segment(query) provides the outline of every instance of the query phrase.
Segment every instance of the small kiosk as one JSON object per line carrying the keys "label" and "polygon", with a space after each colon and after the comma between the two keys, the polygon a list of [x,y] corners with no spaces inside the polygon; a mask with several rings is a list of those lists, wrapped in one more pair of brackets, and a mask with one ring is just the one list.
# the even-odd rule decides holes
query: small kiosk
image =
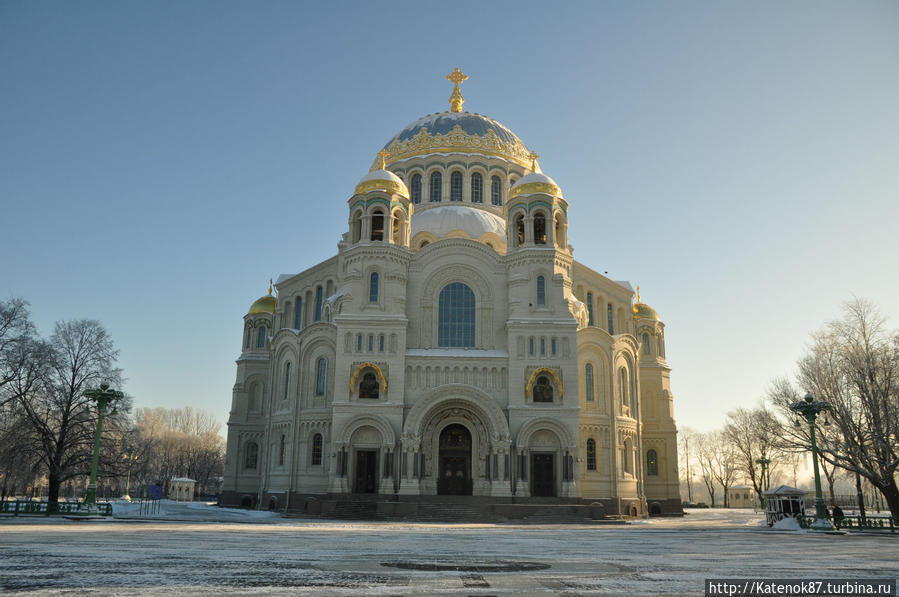
{"label": "small kiosk", "polygon": [[774,489],[764,492],[764,496],[766,501],[766,518],[768,526],[772,526],[777,522],[786,518],[794,518],[804,515],[805,511],[804,504],[804,498],[808,492],[785,485],[782,485]]}

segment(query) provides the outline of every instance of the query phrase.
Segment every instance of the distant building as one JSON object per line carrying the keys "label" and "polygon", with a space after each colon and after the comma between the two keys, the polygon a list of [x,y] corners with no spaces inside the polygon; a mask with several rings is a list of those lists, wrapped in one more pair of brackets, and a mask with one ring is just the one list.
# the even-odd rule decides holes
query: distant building
{"label": "distant building", "polygon": [[733,485],[728,490],[728,503],[730,508],[752,508],[756,506],[755,491],[753,487],[746,485]]}
{"label": "distant building", "polygon": [[194,497],[194,492],[196,481],[192,479],[184,477],[176,477],[178,478],[173,478],[169,481],[168,496],[167,494],[168,499],[179,501],[193,501]]}
{"label": "distant building", "polygon": [[[640,301],[629,282],[613,280],[574,259],[568,237],[569,205],[557,183],[541,171],[536,155],[506,126],[481,114],[462,112],[458,83],[466,77],[456,70],[450,111],[419,118],[390,139],[347,200],[347,229],[339,238],[337,255],[295,274],[282,274],[267,295],[255,301],[245,315],[228,428],[227,458],[221,504],[250,506],[269,503],[302,510],[306,497],[372,493],[409,500],[440,495],[465,495],[502,500],[556,497],[570,501],[601,502],[608,512],[637,515],[681,512],[675,423],[665,350],[665,327],[656,311]],[[580,201],[608,201],[607,218],[590,226],[595,235],[612,226],[633,229],[637,243],[644,220],[655,216],[608,198],[589,196]],[[308,189],[320,201],[336,187],[320,180]],[[288,249],[303,255],[302,234]],[[310,211],[298,226],[317,225]],[[257,229],[272,214],[258,214]]]}

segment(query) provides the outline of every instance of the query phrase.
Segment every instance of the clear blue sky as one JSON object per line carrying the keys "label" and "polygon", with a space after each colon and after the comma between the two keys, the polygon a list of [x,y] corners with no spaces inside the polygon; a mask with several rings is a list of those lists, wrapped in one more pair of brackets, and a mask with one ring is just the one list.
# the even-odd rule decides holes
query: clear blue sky
{"label": "clear blue sky", "polygon": [[727,410],[759,402],[771,377],[792,373],[812,331],[839,314],[840,304],[855,294],[875,301],[899,328],[899,234],[899,2],[390,2],[52,2],[0,1],[0,201],[2,205],[0,297],[26,297],[43,334],[59,319],[98,318],[113,334],[136,406],[205,407],[226,421],[241,338],[242,316],[277,274],[298,272],[332,255],[347,224],[346,200],[382,145],[406,124],[425,114],[445,110],[451,87],[443,77],[458,65],[471,77],[464,85],[465,108],[501,120],[542,156],[541,165],[561,186],[571,206],[570,237],[578,259],[615,279],[630,279],[665,320],[678,424],[705,430],[720,425]]}

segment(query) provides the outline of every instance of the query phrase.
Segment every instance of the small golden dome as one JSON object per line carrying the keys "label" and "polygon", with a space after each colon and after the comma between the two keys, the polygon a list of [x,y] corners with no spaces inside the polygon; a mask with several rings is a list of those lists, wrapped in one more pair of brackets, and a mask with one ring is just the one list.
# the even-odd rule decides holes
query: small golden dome
{"label": "small golden dome", "polygon": [[662,321],[659,315],[655,310],[645,303],[641,302],[639,284],[636,289],[636,301],[633,307],[634,319],[648,319],[658,321]]}
{"label": "small golden dome", "polygon": [[354,194],[364,194],[373,190],[379,190],[398,195],[408,199],[410,198],[409,190],[401,179],[390,171],[382,169],[378,169],[368,173],[365,177],[363,177],[355,188]]}
{"label": "small golden dome", "polygon": [[539,193],[560,197],[562,196],[562,191],[555,181],[546,175],[539,172],[531,172],[518,180],[510,189],[510,199],[523,195],[527,195]]}
{"label": "small golden dome", "polygon": [[251,306],[248,312],[248,315],[264,313],[273,314],[275,313],[277,305],[277,299],[272,294],[272,282],[271,279],[268,294],[256,300]]}

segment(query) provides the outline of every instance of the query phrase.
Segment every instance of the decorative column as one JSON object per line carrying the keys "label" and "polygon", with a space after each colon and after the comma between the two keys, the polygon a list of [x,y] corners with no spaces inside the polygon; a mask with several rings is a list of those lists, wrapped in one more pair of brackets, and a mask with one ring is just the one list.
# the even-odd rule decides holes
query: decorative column
{"label": "decorative column", "polygon": [[420,495],[420,483],[418,467],[420,466],[418,450],[420,441],[416,437],[404,437],[402,441],[402,461],[401,466],[403,470],[398,493],[401,495]]}
{"label": "decorative column", "polygon": [[[510,455],[510,443],[507,439],[503,439],[492,445],[491,454],[491,490],[490,495],[497,497],[506,497],[512,495]],[[494,461],[496,464],[495,470],[493,465]]]}

